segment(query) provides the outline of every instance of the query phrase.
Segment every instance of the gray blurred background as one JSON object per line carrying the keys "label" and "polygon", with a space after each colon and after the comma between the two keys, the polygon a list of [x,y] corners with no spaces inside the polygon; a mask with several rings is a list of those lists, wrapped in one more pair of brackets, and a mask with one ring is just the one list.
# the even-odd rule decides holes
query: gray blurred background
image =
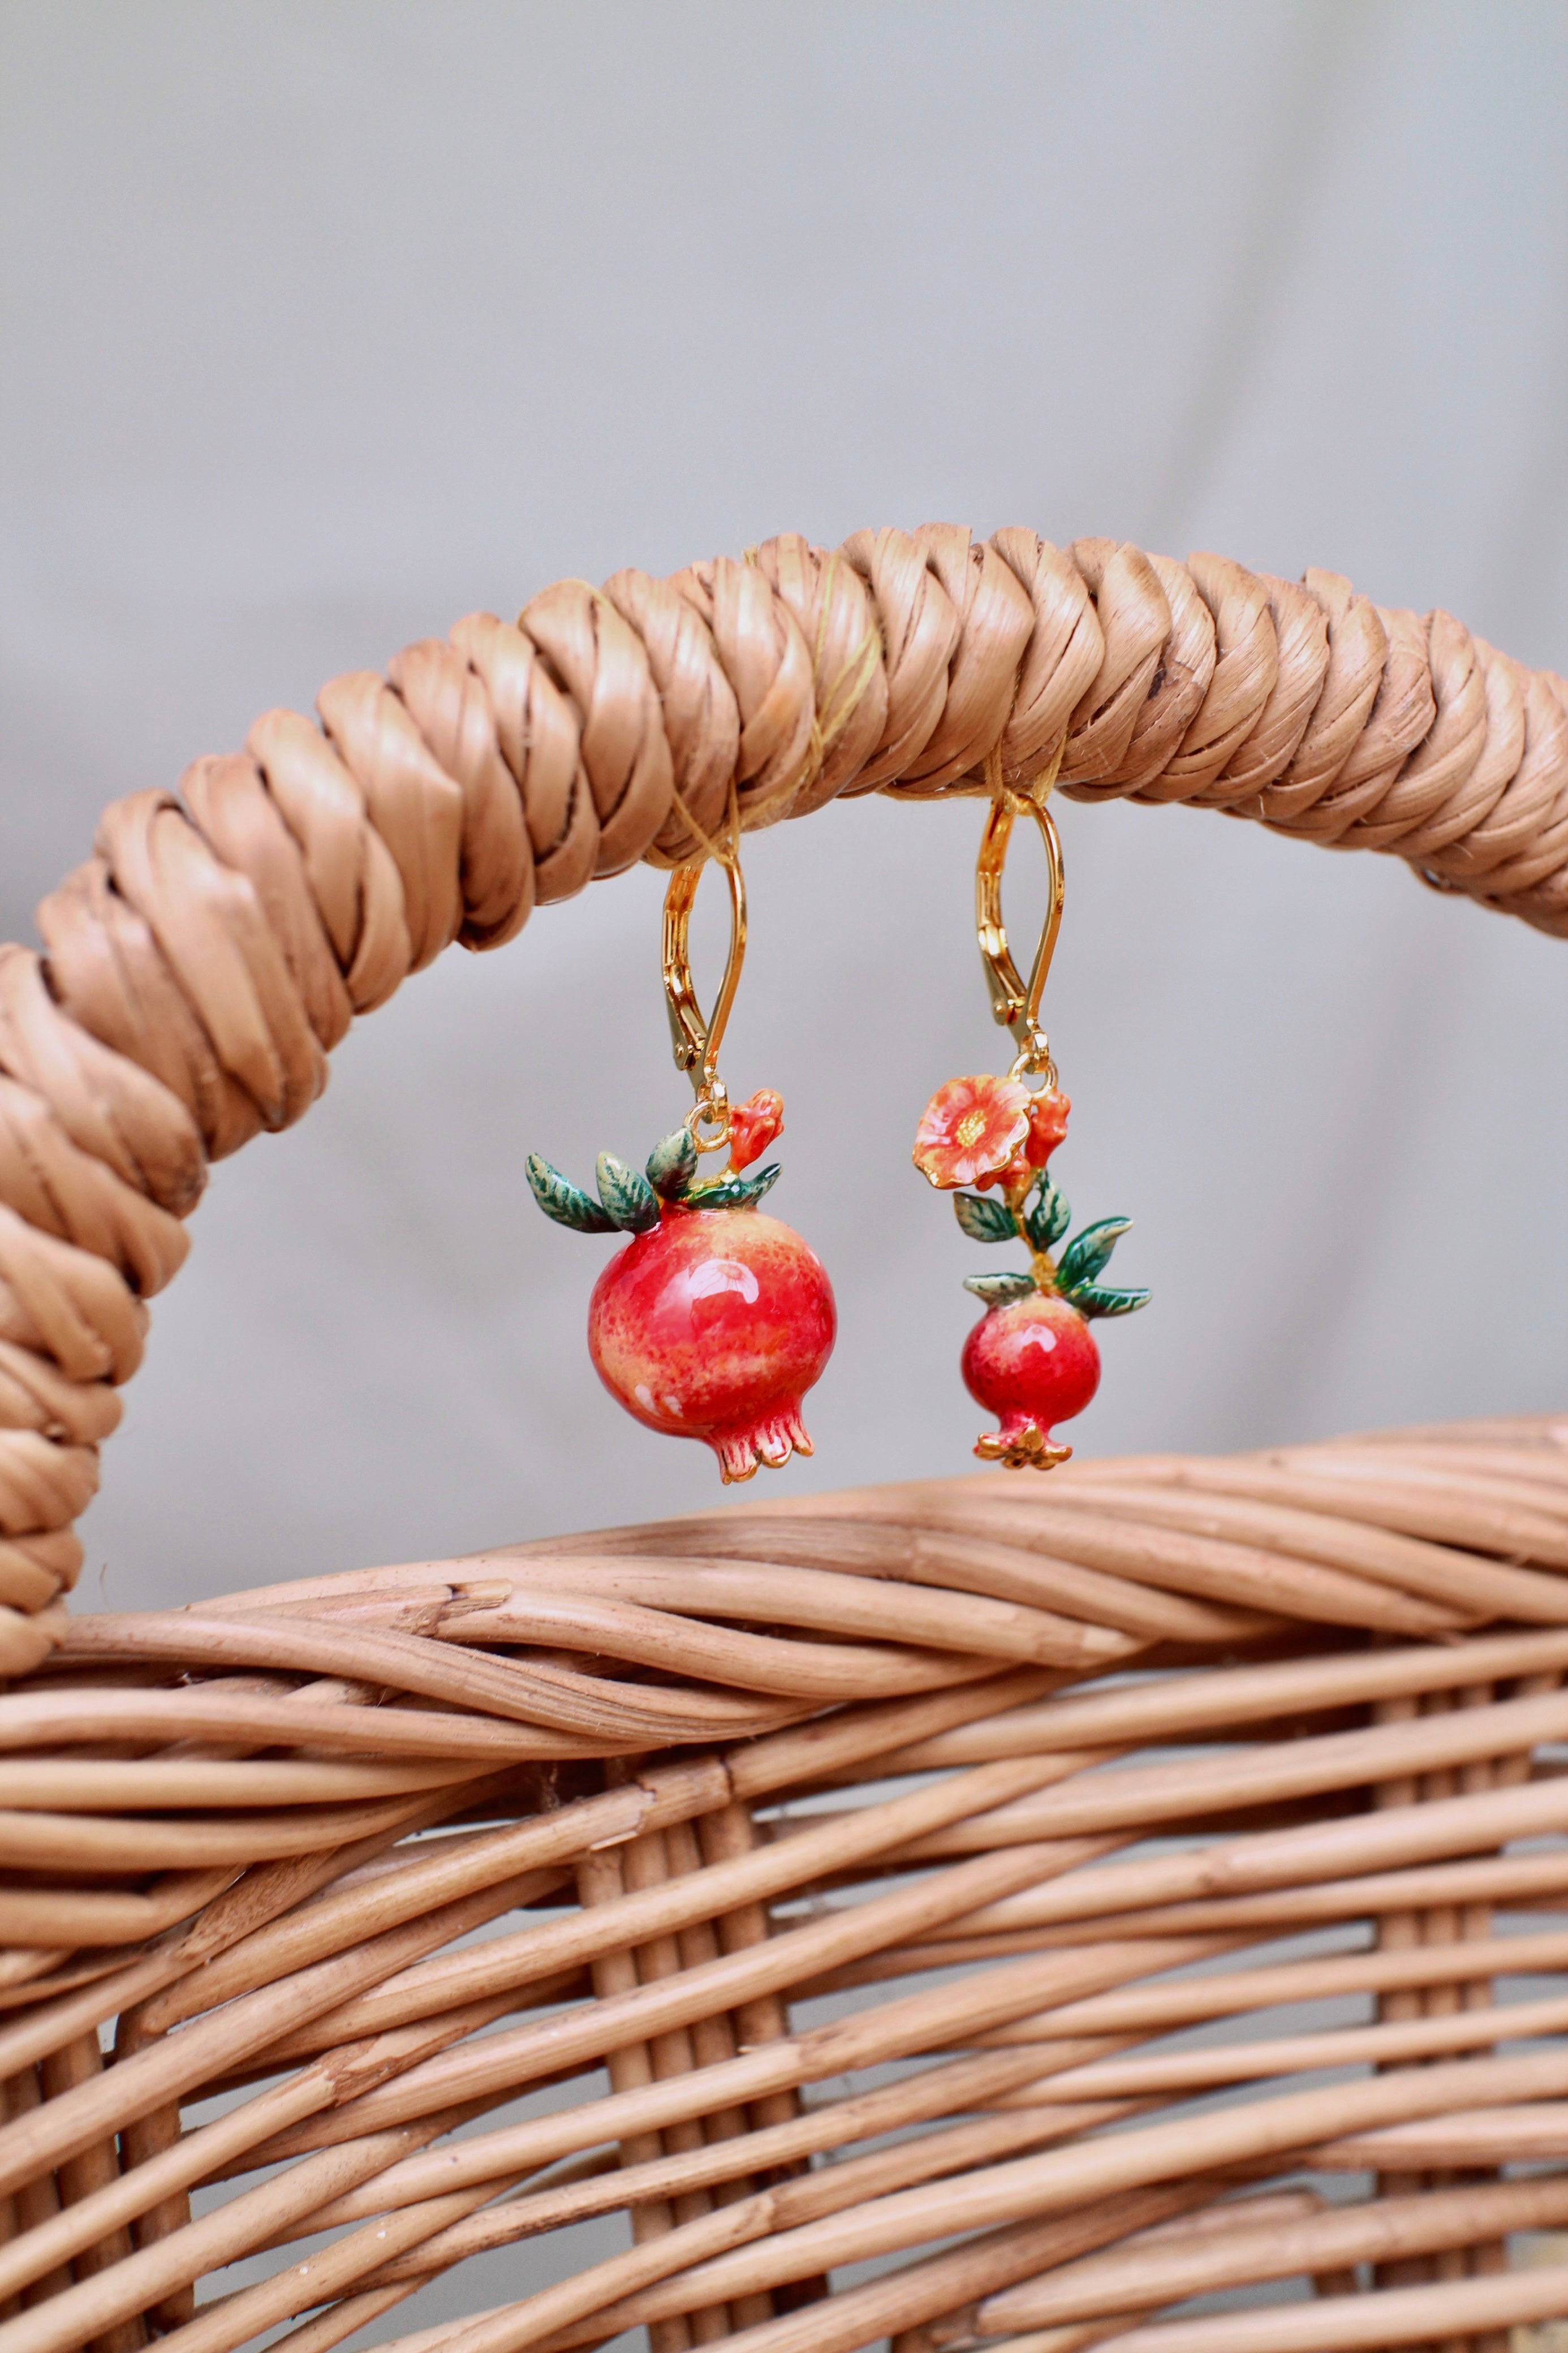
{"label": "gray blurred background", "polygon": [[[1382,603],[1447,607],[1515,656],[1563,668],[1568,642],[1568,14],[1561,5],[86,5],[56,0],[0,14],[0,170],[4,171],[2,924],[30,939],[35,901],[87,852],[100,805],[240,742],[252,715],[485,605],[510,614],[554,576],[671,568],[789,528],[831,544],[860,524],[942,519],[1218,550],[1279,574],[1336,567]],[[1116,1266],[1156,1303],[1106,1336],[1103,1394],[1079,1427],[1087,1449],[1231,1448],[1383,1423],[1568,1406],[1568,1243],[1563,1229],[1568,947],[1422,891],[1396,861],[1327,855],[1200,812],[1068,807],[1068,908],[1047,1013],[1078,1116],[1058,1169],[1081,1214],[1136,1216]],[[311,1119],[218,1168],[107,1459],[80,1599],[121,1607],[718,1503],[708,1452],[642,1433],[599,1390],[582,1342],[587,1293],[606,1248],[546,1225],[521,1179],[533,1146],[583,1176],[601,1146],[636,1158],[684,1112],[657,981],[659,878],[642,869],[541,916],[496,956],[449,955],[347,1039]],[[755,943],[725,1062],[735,1092],[776,1084],[790,1106],[780,1210],[820,1249],[838,1286],[842,1338],[809,1413],[819,1451],[768,1492],[965,1470],[979,1417],[956,1373],[974,1254],[908,1165],[913,1121],[937,1081],[1000,1060],[969,925],[978,810],[868,801],[764,834],[749,849]]]}

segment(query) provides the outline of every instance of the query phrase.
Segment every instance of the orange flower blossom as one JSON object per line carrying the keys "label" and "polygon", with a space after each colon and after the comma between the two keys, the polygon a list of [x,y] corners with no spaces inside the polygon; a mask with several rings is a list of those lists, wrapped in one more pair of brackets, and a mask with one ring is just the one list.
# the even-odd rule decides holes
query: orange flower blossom
{"label": "orange flower blossom", "polygon": [[1015,1159],[1030,1131],[1028,1091],[1017,1082],[984,1074],[954,1078],[939,1089],[927,1105],[918,1126],[912,1159],[935,1188],[952,1189],[977,1183],[983,1187],[995,1181]]}

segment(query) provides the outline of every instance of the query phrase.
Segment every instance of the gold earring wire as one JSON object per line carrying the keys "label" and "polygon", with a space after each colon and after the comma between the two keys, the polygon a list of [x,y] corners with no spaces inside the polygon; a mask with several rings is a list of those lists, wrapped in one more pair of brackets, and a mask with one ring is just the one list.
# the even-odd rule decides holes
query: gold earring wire
{"label": "gold earring wire", "polygon": [[[690,968],[689,924],[699,886],[710,860],[704,857],[675,868],[670,874],[663,908],[661,967],[676,1066],[691,1076],[696,1101],[686,1124],[700,1151],[717,1150],[730,1140],[731,1108],[723,1081],[717,1071],[718,1057],[741,977],[747,940],[746,892],[737,849],[733,843],[714,849],[712,860],[724,872],[730,893],[731,935],[725,967],[711,1014],[703,1016]],[[704,1127],[717,1132],[705,1136]]]}
{"label": "gold earring wire", "polygon": [[[1047,1037],[1038,1026],[1040,1006],[1060,926],[1065,890],[1064,862],[1059,836],[1046,802],[1059,769],[1061,747],[1047,769],[1026,791],[1007,786],[1002,779],[999,755],[994,752],[985,765],[993,796],[977,859],[975,882],[977,936],[995,1020],[1008,1029],[1019,1050],[1010,1076],[1038,1079],[1047,1087],[1056,1085],[1057,1076]],[[1009,947],[1002,906],[1003,876],[1016,818],[1026,814],[1037,822],[1046,851],[1048,878],[1047,912],[1026,985]]]}

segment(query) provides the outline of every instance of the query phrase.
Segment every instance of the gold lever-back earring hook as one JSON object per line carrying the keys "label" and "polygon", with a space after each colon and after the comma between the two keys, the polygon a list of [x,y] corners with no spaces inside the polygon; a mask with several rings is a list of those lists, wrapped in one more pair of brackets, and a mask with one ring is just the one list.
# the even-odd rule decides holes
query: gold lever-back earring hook
{"label": "gold lever-back earring hook", "polygon": [[[1059,836],[1046,801],[1060,765],[1060,747],[1048,767],[1025,792],[1005,785],[996,754],[986,764],[993,796],[977,860],[975,886],[977,935],[995,1020],[1008,1029],[1019,1050],[1011,1075],[1020,1078],[1038,1077],[1049,1087],[1057,1081],[1046,1035],[1038,1028],[1039,1008],[1059,929],[1066,880]],[[1032,816],[1039,829],[1047,861],[1048,894],[1047,915],[1026,985],[1009,947],[1002,907],[1003,875],[1015,821],[1021,813]]]}
{"label": "gold lever-back earring hook", "polygon": [[[689,925],[699,885],[709,860],[701,858],[675,868],[670,874],[663,909],[661,965],[676,1066],[691,1076],[696,1102],[687,1123],[700,1149],[717,1149],[730,1139],[730,1107],[724,1084],[717,1070],[718,1056],[740,981],[747,939],[746,892],[738,855],[731,848],[716,849],[713,860],[727,877],[731,907],[731,935],[725,968],[711,1014],[704,1018],[693,982],[689,955]],[[706,1125],[719,1131],[707,1138],[700,1131]]]}

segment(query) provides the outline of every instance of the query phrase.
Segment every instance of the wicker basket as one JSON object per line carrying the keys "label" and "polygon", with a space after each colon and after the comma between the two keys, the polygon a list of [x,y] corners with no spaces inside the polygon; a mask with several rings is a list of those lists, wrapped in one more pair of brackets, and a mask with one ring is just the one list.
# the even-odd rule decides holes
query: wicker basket
{"label": "wicker basket", "polygon": [[[738,565],[546,591],[511,628],[486,616],[321,693],[326,732],[274,712],[237,754],[107,812],[96,857],[39,911],[48,958],[0,950],[0,2353],[332,2348],[354,2337],[465,2353],[597,2346],[637,2324],[658,2353],[729,2339],[751,2353],[955,2352],[1290,2353],[1405,2346],[1501,2353],[1568,2312],[1568,1419],[1421,1430],[1225,1460],[1165,1457],[856,1492],[252,1592],[173,1613],[70,1617],[79,1513],[209,1161],[309,1107],[330,1045],[450,940],[499,944],[532,907],[643,855],[679,857],[739,785],[745,822],[805,812],[846,789],[968,790],[991,759],[1023,777],[1062,745],[1067,790],[1197,800],[1329,840],[1394,850],[1437,882],[1568,933],[1568,710],[1557,681],[1522,671],[1443,617],[1380,613],[1331,575],[1293,588],[1219,561],[941,530],[860,536],[834,557],[785,539]],[[1226,2312],[1163,2317],[1222,2290]]]}

